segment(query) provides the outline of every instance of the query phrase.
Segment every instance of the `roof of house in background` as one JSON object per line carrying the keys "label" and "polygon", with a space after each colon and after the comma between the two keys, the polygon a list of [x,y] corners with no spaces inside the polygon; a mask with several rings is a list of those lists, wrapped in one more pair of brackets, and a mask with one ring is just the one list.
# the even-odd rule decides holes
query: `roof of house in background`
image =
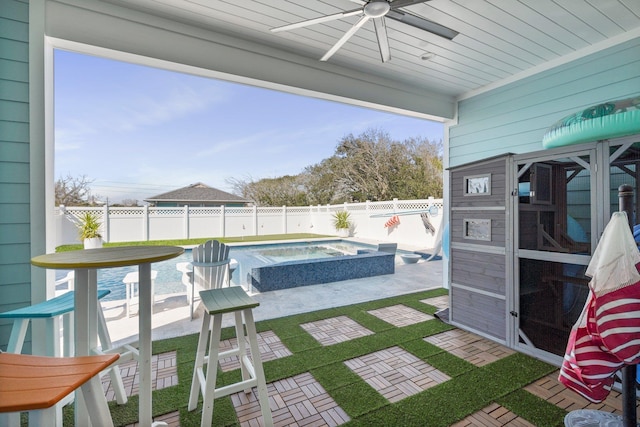
{"label": "roof of house in background", "polygon": [[147,202],[155,203],[160,202],[207,202],[230,203],[250,203],[250,200],[226,192],[206,185],[202,183],[196,183],[186,187],[168,192],[145,199],[143,199]]}

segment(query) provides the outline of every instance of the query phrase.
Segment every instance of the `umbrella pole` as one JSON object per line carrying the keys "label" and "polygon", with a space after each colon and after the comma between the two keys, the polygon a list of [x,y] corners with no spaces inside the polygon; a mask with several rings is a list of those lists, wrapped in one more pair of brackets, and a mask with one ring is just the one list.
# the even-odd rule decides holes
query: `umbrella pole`
{"label": "umbrella pole", "polygon": [[623,424],[624,427],[637,427],[636,414],[636,372],[637,368],[636,365],[629,365],[622,368],[621,372],[622,376]]}
{"label": "umbrella pole", "polygon": [[[621,368],[622,380],[622,393],[623,427],[637,427],[636,392],[636,375],[637,369],[636,365],[629,365]],[[626,212],[630,227],[633,232],[633,188],[629,185],[623,184],[618,188],[619,200],[619,210]]]}

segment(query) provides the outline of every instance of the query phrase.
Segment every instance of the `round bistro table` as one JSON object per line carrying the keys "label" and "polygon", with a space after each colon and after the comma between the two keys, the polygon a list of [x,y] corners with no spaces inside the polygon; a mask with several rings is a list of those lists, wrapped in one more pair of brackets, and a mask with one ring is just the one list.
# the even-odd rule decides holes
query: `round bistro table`
{"label": "round bistro table", "polygon": [[[98,346],[97,329],[97,270],[99,269],[138,265],[139,281],[139,386],[139,425],[144,426],[152,426],[152,392],[151,369],[152,345],[152,308],[151,263],[170,259],[178,256],[184,252],[184,248],[172,246],[122,246],[74,251],[40,255],[30,259],[33,265],[49,269],[73,269],[75,273],[75,295],[74,324],[75,332],[74,339],[76,356],[87,356]],[[76,426],[90,425],[88,415],[84,404],[79,404],[76,400]]]}

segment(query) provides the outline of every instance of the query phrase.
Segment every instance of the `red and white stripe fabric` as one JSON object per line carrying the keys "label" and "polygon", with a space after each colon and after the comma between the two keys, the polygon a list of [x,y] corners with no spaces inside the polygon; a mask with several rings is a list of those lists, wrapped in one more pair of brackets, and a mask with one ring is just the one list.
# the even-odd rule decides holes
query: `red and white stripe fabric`
{"label": "red and white stripe fabric", "polygon": [[558,380],[568,388],[578,393],[590,401],[596,403],[602,402],[608,395],[614,382],[614,373],[623,366],[622,362],[600,345],[600,338],[589,333],[596,319],[590,316],[595,299],[590,291],[586,304],[580,317],[571,330],[566,351]]}
{"label": "red and white stripe fabric", "polygon": [[385,224],[386,229],[387,228],[392,227],[400,223],[400,220],[398,216],[397,215],[393,215]]}
{"label": "red and white stripe fabric", "polygon": [[618,359],[627,364],[637,364],[640,360],[640,282],[636,284],[611,292],[596,298],[593,309],[595,321],[595,330],[605,348]]}
{"label": "red and white stripe fabric", "polygon": [[640,360],[640,275],[637,266],[640,261],[640,255],[628,225],[626,213],[616,212],[605,229],[600,242],[593,255],[586,272],[592,278],[589,284],[590,293],[580,318],[572,328],[559,377],[560,382],[589,400],[596,403],[603,401],[609,393],[614,380],[614,373],[626,364],[637,364]]}

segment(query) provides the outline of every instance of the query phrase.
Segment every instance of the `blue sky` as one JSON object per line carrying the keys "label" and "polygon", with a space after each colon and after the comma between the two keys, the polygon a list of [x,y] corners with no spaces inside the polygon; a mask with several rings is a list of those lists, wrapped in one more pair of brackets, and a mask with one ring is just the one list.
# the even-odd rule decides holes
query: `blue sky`
{"label": "blue sky", "polygon": [[55,56],[55,177],[85,175],[92,181],[92,193],[109,199],[110,203],[128,199],[142,199],[199,182],[227,191],[232,191],[226,180],[233,178],[252,180],[298,174],[306,167],[331,156],[340,140],[348,134],[358,135],[369,129],[379,129],[388,132],[395,141],[419,136],[438,141],[443,138],[443,125],[439,123],[265,89],[141,66],[80,54],[57,50]]}

